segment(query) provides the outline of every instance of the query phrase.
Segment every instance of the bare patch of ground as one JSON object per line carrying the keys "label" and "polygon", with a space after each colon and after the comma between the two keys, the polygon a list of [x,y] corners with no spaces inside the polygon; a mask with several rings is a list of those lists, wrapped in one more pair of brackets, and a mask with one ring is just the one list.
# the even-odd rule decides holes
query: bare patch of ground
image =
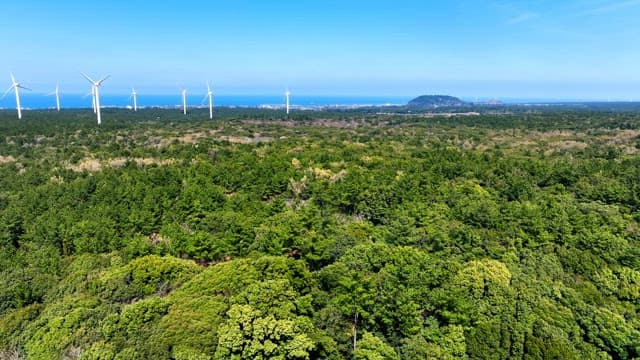
{"label": "bare patch of ground", "polygon": [[15,162],[16,160],[13,156],[9,155],[10,156],[4,156],[0,155],[0,164],[3,164]]}
{"label": "bare patch of ground", "polygon": [[100,161],[94,158],[84,158],[79,162],[75,165],[70,165],[69,168],[70,169],[77,172],[84,172],[82,171],[95,172],[100,171],[102,168]]}
{"label": "bare patch of ground", "polygon": [[227,141],[231,143],[250,144],[266,142],[270,142],[274,139],[270,137],[261,136],[255,137],[247,137],[227,136],[221,136],[216,140],[223,141]]}
{"label": "bare patch of ground", "polygon": [[161,166],[166,165],[170,165],[175,163],[175,159],[169,159],[147,158],[116,158],[107,161],[108,166],[112,168],[118,168],[126,165],[128,161],[134,162],[139,166],[147,166],[155,164]]}
{"label": "bare patch of ground", "polygon": [[173,143],[186,144],[196,144],[205,139],[213,139],[213,136],[221,130],[211,129],[207,130],[187,131],[176,134],[174,133],[166,133],[162,134],[146,132],[142,134],[147,138],[145,144],[147,147],[160,148],[165,147]]}
{"label": "bare patch of ground", "polygon": [[549,146],[553,148],[555,148],[559,150],[583,150],[587,148],[588,144],[584,142],[571,140],[567,140],[563,141],[560,141],[551,143]]}
{"label": "bare patch of ground", "polygon": [[142,158],[118,158],[106,160],[102,160],[90,157],[86,157],[76,164],[68,165],[67,168],[77,172],[84,172],[82,171],[94,172],[101,171],[106,166],[113,168],[118,168],[126,165],[130,161],[134,162],[138,166],[140,167],[152,165],[159,165],[159,166],[175,164],[175,159]]}

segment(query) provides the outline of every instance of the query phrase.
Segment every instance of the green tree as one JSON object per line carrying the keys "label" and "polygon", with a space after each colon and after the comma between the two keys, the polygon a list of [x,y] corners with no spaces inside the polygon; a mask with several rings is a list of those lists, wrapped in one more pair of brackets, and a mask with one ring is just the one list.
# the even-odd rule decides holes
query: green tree
{"label": "green tree", "polygon": [[262,312],[253,308],[249,305],[232,305],[227,314],[228,320],[221,325],[219,339],[215,355],[215,359],[309,359],[314,344],[307,332],[313,327],[309,320],[301,318],[293,320],[285,319],[278,319],[273,315],[263,316]]}

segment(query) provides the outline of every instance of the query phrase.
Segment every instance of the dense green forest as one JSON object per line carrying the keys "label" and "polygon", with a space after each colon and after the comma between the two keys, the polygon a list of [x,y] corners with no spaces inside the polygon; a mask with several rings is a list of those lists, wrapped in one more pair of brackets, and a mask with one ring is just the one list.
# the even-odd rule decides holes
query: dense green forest
{"label": "dense green forest", "polygon": [[106,108],[99,128],[90,111],[28,111],[20,122],[11,111],[0,112],[0,358],[5,359],[544,359],[638,359],[640,355],[640,111],[599,108],[486,108],[478,110],[481,115],[385,114],[375,110],[294,113],[287,120],[279,112],[254,109],[219,109],[215,121],[204,121],[206,110],[195,110],[186,117],[169,110],[147,109],[136,113]]}

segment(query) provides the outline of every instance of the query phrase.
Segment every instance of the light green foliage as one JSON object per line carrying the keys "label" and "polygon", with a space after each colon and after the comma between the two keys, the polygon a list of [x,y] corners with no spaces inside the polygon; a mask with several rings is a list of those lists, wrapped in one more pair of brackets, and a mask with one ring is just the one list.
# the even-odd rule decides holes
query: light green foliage
{"label": "light green foliage", "polygon": [[618,296],[622,299],[634,302],[637,304],[640,299],[640,271],[625,267],[623,267],[620,271],[618,276],[619,280],[619,285]]}
{"label": "light green foliage", "polygon": [[486,259],[469,262],[446,283],[443,294],[445,294],[444,305],[449,308],[441,313],[452,322],[467,325],[471,325],[478,321],[482,321],[513,312],[513,292],[509,285],[512,276],[506,265],[496,260]]}
{"label": "light green foliage", "polygon": [[197,349],[191,348],[184,346],[176,346],[173,351],[173,358],[176,360],[210,360],[213,358],[208,355]]}
{"label": "light green foliage", "polygon": [[103,340],[98,342],[94,343],[88,348],[83,351],[79,359],[82,360],[113,360],[115,357],[115,346],[109,343],[105,343]]}
{"label": "light green foliage", "polygon": [[487,296],[499,295],[509,287],[511,278],[511,273],[503,263],[495,260],[484,259],[480,261],[472,261],[465,265],[463,269],[453,278],[453,282],[459,287],[463,289],[472,299],[480,299]]}
{"label": "light green foliage", "polygon": [[362,339],[358,342],[356,350],[354,353],[354,359],[361,360],[399,360],[400,358],[393,348],[377,337],[369,332],[365,332],[362,337]]}
{"label": "light green foliage", "polygon": [[633,327],[632,323],[628,321],[618,314],[607,309],[590,308],[590,313],[584,315],[582,319],[585,330],[585,334],[593,343],[598,348],[608,353],[620,354],[621,358],[629,359],[634,357],[640,350],[640,330]]}
{"label": "light green foliage", "polygon": [[149,340],[163,330],[157,326],[157,322],[168,313],[169,304],[166,300],[152,297],[129,305],[125,306],[120,314],[112,314],[107,317],[104,322],[101,329],[104,337],[111,343],[116,345],[116,348],[125,349],[131,348],[136,350],[137,357],[150,358],[155,358],[167,356],[168,349],[163,342]]}
{"label": "light green foliage", "polygon": [[227,314],[228,320],[220,327],[220,335],[215,357],[217,359],[310,359],[309,351],[315,346],[306,332],[312,328],[310,322],[303,319],[290,320],[286,319],[278,319],[273,315],[263,316],[262,312],[247,305],[232,305]]}
{"label": "light green foliage", "polygon": [[153,294],[164,295],[199,272],[199,268],[191,261],[177,259],[172,257],[161,257],[154,255],[150,255],[133,260],[125,266],[116,268],[104,274],[92,284],[92,292],[97,295],[110,298],[115,301],[123,302],[135,298],[139,298]]}
{"label": "light green foliage", "polygon": [[425,334],[428,339],[421,335],[416,335],[410,338],[403,339],[400,355],[404,358],[450,360],[459,359],[468,359],[464,329],[460,326],[452,325],[429,331]]}
{"label": "light green foliage", "polygon": [[224,315],[228,306],[222,298],[213,295],[193,297],[189,296],[171,296],[167,297],[170,304],[166,314],[154,324],[159,329],[147,339],[149,342],[163,344],[174,349],[174,356],[178,356],[177,349],[181,349],[180,354],[190,354],[194,356],[198,354],[212,354],[215,350],[219,328],[224,319]]}
{"label": "light green foliage", "polygon": [[39,318],[34,321],[29,329],[25,329],[30,335],[24,346],[28,359],[50,359],[58,357],[72,348],[84,342],[91,342],[99,337],[96,320],[106,315],[105,309],[100,307],[97,299],[65,298],[62,302],[48,308],[42,312]]}

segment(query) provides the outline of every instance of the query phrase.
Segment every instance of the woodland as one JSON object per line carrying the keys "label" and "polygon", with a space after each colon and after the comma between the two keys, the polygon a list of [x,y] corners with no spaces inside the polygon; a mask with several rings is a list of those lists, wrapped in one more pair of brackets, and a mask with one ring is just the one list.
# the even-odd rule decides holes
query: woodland
{"label": "woodland", "polygon": [[102,125],[97,126],[90,110],[27,111],[19,122],[12,111],[0,111],[0,359],[164,359],[187,360],[222,359],[638,359],[640,353],[640,109],[609,106],[505,107],[463,109],[470,114],[436,112],[394,114],[374,109],[294,112],[288,117],[275,110],[219,108],[211,121],[204,109],[194,109],[186,116],[168,109],[104,109]]}

